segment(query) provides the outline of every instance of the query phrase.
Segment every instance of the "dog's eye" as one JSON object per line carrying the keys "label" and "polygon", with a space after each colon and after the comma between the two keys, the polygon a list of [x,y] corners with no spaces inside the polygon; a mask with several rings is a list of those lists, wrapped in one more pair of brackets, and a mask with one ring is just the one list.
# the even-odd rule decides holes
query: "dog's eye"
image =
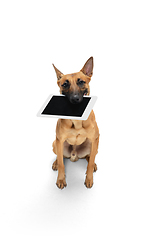
{"label": "dog's eye", "polygon": [[85,81],[84,81],[79,78],[77,80],[77,84],[81,86],[85,84]]}
{"label": "dog's eye", "polygon": [[70,85],[68,80],[66,80],[62,85],[62,87],[66,88],[70,87],[68,86]]}

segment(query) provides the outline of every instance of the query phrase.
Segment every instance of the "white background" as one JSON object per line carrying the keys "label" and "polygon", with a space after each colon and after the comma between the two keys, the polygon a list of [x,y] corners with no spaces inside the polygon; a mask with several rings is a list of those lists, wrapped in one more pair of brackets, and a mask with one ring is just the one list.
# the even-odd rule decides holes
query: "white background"
{"label": "white background", "polygon": [[[114,1],[90,1],[84,0],[78,1],[28,1],[6,1],[0,3],[0,104],[1,108],[0,115],[0,154],[0,213],[1,239],[58,239],[93,239],[125,240],[160,239],[160,73],[160,2],[154,0]],[[55,74],[52,63],[65,74],[79,71],[90,56],[94,56],[94,73],[90,86],[92,95],[98,95],[98,100],[94,108],[98,125],[100,130],[100,139],[99,152],[96,158],[98,170],[94,175],[94,185],[92,189],[88,189],[84,186],[85,174],[87,164],[85,160],[74,163],[66,161],[66,178],[68,186],[63,190],[59,190],[56,185],[57,172],[52,171],[51,166],[56,157],[52,151],[52,143],[55,138],[56,119],[42,118],[36,118],[37,112],[50,93],[59,93]]]}

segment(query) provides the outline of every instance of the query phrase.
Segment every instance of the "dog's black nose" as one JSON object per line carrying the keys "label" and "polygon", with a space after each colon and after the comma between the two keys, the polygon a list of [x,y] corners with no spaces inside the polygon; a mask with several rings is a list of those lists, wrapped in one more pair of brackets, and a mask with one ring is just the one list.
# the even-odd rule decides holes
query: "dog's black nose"
{"label": "dog's black nose", "polygon": [[73,98],[74,101],[79,102],[80,99],[78,95],[74,95]]}
{"label": "dog's black nose", "polygon": [[79,103],[81,102],[81,99],[79,95],[77,94],[75,94],[71,96],[70,99],[71,103],[76,103],[74,104]]}
{"label": "dog's black nose", "polygon": [[78,95],[76,94],[74,95],[73,95],[71,99],[73,101],[71,102],[79,103],[80,99]]}

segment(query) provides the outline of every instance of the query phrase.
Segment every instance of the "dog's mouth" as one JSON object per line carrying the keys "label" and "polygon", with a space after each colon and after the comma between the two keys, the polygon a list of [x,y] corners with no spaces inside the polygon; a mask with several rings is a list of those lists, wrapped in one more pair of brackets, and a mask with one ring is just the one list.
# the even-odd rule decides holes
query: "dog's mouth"
{"label": "dog's mouth", "polygon": [[86,96],[88,93],[88,89],[85,89],[83,93],[83,96]]}
{"label": "dog's mouth", "polygon": [[73,92],[69,94],[65,94],[68,99],[70,102],[70,103],[75,104],[80,104],[83,100],[83,96],[86,96],[88,94],[88,90],[86,88],[85,91],[81,92]]}

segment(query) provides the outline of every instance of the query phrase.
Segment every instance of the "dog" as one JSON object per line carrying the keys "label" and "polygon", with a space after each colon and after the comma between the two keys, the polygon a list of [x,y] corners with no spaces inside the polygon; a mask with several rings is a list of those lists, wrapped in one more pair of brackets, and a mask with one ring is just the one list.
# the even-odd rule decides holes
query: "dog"
{"label": "dog", "polygon": [[[86,174],[85,185],[87,188],[91,188],[93,185],[93,172],[96,172],[97,168],[95,161],[95,157],[98,152],[99,138],[99,129],[96,122],[95,117],[93,110],[92,110],[87,120],[83,121],[81,120],[63,119],[59,119],[57,123],[56,130],[56,140],[52,143],[53,148],[53,152],[57,155],[57,158],[53,164],[52,167],[53,170],[58,170],[58,175],[56,184],[58,188],[62,189],[67,186],[65,178],[65,168],[63,158],[69,158],[73,163],[79,159],[84,158],[88,161],[88,163]],[[65,75],[61,72],[52,64],[55,70],[57,77],[57,83],[60,89],[60,93],[66,96],[72,104],[80,104],[83,100],[83,95],[90,95],[90,90],[89,83],[91,79],[93,72],[93,57],[90,57],[79,72]]]}

